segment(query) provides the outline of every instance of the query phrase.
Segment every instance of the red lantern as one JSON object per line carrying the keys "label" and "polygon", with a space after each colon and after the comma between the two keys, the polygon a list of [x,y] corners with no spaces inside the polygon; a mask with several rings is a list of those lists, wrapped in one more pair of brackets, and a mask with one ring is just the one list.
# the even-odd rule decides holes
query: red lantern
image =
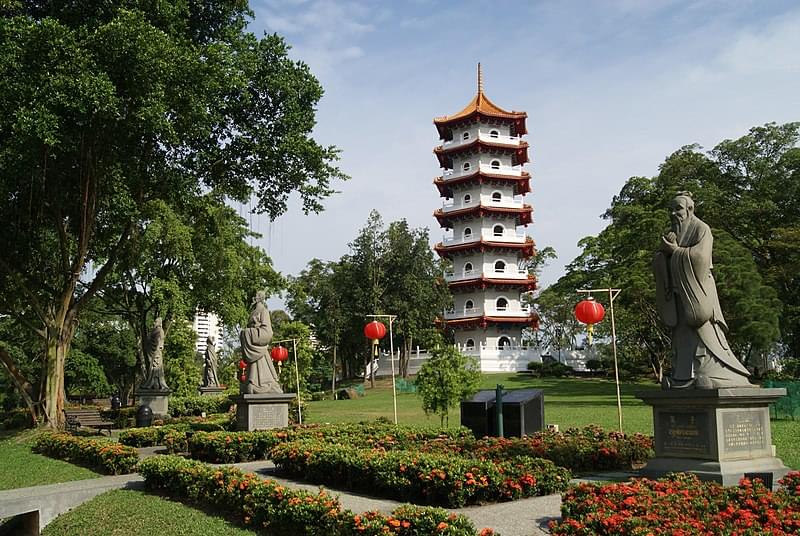
{"label": "red lantern", "polygon": [[238,364],[239,368],[243,370],[247,368],[247,362],[244,360],[240,360]]}
{"label": "red lantern", "polygon": [[382,339],[386,334],[386,329],[385,325],[377,321],[373,321],[364,326],[364,335],[371,340],[376,341]]}
{"label": "red lantern", "polygon": [[605,313],[603,305],[597,302],[591,297],[578,303],[575,308],[575,316],[577,320],[588,325],[588,341],[591,346],[592,342],[593,324],[598,323],[603,320]]}
{"label": "red lantern", "polygon": [[274,361],[280,363],[288,359],[288,352],[287,348],[279,345],[272,348],[271,352],[271,356]]}
{"label": "red lantern", "polygon": [[244,383],[247,381],[247,375],[245,374],[241,374],[240,379],[241,382]]}

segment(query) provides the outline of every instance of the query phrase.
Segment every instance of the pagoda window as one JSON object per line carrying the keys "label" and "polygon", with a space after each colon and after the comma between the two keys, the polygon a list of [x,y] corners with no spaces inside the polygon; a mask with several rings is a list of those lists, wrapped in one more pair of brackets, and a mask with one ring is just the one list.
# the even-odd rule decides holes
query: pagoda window
{"label": "pagoda window", "polygon": [[493,228],[493,236],[498,237],[502,237],[504,234],[504,227],[501,225],[495,225]]}
{"label": "pagoda window", "polygon": [[508,308],[508,300],[505,298],[501,297],[496,300],[496,309],[499,311],[506,311]]}
{"label": "pagoda window", "polygon": [[462,135],[462,140],[466,140],[465,141],[470,139],[470,135],[469,131],[465,131]]}
{"label": "pagoda window", "polygon": [[470,163],[469,162],[465,162],[462,166],[462,170],[465,171],[469,171],[471,167]]}
{"label": "pagoda window", "polygon": [[491,169],[495,170],[499,170],[501,166],[501,164],[500,160],[495,159],[490,162]]}
{"label": "pagoda window", "polygon": [[465,312],[467,312],[473,309],[474,309],[474,302],[471,300],[466,300],[464,307],[465,308]]}
{"label": "pagoda window", "polygon": [[470,338],[465,342],[465,347],[468,349],[474,349],[475,345],[475,344],[474,340]]}
{"label": "pagoda window", "polygon": [[472,234],[472,231],[470,227],[466,227],[463,232],[463,236],[466,240],[467,239],[471,238]]}
{"label": "pagoda window", "polygon": [[469,194],[465,194],[463,198],[463,204],[466,205],[471,203],[471,195]]}
{"label": "pagoda window", "polygon": [[502,200],[502,193],[500,192],[493,192],[491,198],[492,202],[496,203],[500,203]]}
{"label": "pagoda window", "polygon": [[489,136],[492,138],[499,138],[499,131],[495,129],[494,129],[489,132]]}
{"label": "pagoda window", "polygon": [[509,338],[505,336],[502,336],[498,341],[498,347],[502,349],[505,348],[510,348],[511,346],[511,342]]}
{"label": "pagoda window", "polygon": [[506,268],[506,264],[503,260],[499,260],[495,262],[494,267],[494,271],[497,273],[504,273]]}
{"label": "pagoda window", "polygon": [[470,274],[473,270],[473,266],[472,263],[468,262],[466,263],[465,264],[463,270],[464,275]]}

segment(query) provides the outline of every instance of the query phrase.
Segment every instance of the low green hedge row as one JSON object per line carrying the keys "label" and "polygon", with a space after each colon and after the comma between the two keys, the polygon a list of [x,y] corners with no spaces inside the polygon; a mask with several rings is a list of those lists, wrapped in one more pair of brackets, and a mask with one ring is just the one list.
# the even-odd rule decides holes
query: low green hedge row
{"label": "low green hedge row", "polygon": [[[439,534],[449,536],[478,536],[477,532],[469,520],[463,516],[451,514],[442,509],[402,505],[389,516],[376,512],[357,514],[342,508],[338,499],[327,494],[324,490],[314,493],[287,488],[274,481],[262,480],[252,473],[245,473],[235,468],[210,466],[204,463],[173,456],[160,456],[147,459],[140,464],[139,469],[148,488],[204,507],[235,515],[245,524],[275,535],[342,536],[394,534],[404,536],[428,535]],[[480,536],[490,536],[495,532],[484,528]]]}
{"label": "low green hedge row", "polygon": [[227,395],[217,396],[197,396],[174,397],[170,397],[169,402],[169,412],[172,417],[193,416],[200,416],[204,411],[206,414],[227,413],[233,405],[232,401]]}
{"label": "low green hedge row", "polygon": [[643,463],[653,455],[653,441],[651,437],[641,434],[628,435],[618,432],[607,432],[596,426],[569,429],[563,432],[544,431],[522,438],[494,438],[486,437],[478,440],[471,438],[453,440],[441,439],[426,442],[419,447],[420,451],[452,453],[466,452],[473,456],[497,460],[507,460],[522,456],[527,456],[547,459],[562,467],[566,467],[575,472],[622,469],[630,469],[632,465]]}
{"label": "low green hedge row", "polygon": [[123,474],[133,472],[139,460],[138,454],[134,448],[126,446],[109,439],[77,437],[64,432],[47,432],[36,437],[33,444],[33,451],[51,457],[90,467],[111,474]]}
{"label": "low green hedge row", "polygon": [[386,451],[382,449],[367,449],[317,440],[304,440],[279,444],[269,451],[269,457],[282,472],[316,483],[389,497],[397,500],[421,502],[434,505],[454,508],[466,505],[511,500],[560,492],[566,489],[571,478],[570,470],[555,466],[551,461],[523,456],[517,457],[513,460],[495,461],[465,456],[440,453],[423,453],[416,451]]}
{"label": "low green hedge row", "polygon": [[188,450],[192,458],[213,463],[235,463],[262,459],[266,459],[268,451],[274,446],[282,442],[306,439],[323,439],[336,443],[340,443],[367,448],[382,448],[395,450],[414,449],[424,442],[434,440],[464,440],[472,434],[466,427],[445,431],[428,428],[377,423],[361,423],[363,424],[306,425],[280,429],[250,432],[229,432],[195,433],[188,441]]}
{"label": "low green hedge row", "polygon": [[121,431],[119,435],[119,441],[123,444],[135,447],[148,447],[160,445],[165,445],[165,438],[169,433],[173,442],[179,433],[183,438],[183,443],[186,443],[185,437],[189,431],[225,431],[229,425],[228,418],[224,416],[219,418],[203,419],[195,416],[190,419],[172,419],[169,424],[138,428],[133,428]]}

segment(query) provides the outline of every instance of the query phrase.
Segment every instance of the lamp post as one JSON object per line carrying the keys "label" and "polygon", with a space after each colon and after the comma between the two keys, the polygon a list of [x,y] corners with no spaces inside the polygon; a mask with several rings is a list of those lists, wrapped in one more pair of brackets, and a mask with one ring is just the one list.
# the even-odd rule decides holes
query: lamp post
{"label": "lamp post", "polygon": [[[621,291],[621,289],[607,288],[602,289],[580,289],[576,291],[579,293],[588,294],[591,300],[591,293],[608,292],[609,297],[611,321],[612,333],[612,345],[616,388],[616,392],[618,411],[618,422],[620,432],[623,432],[623,422],[619,379],[615,324],[614,307],[614,300]],[[602,320],[602,311],[598,317]],[[579,309],[576,306],[576,315]],[[593,323],[587,323],[591,326]],[[601,312],[602,306],[599,307]]]}
{"label": "lamp post", "polygon": [[[293,338],[291,339],[286,339],[274,342],[273,344],[278,344],[272,350],[271,355],[276,362],[280,363],[286,359],[288,352],[285,347],[279,345],[281,344],[292,341],[294,355],[296,379],[297,398],[298,410],[298,424],[302,424],[301,398],[300,393],[299,370],[297,354],[297,343],[298,339]],[[280,357],[276,360],[276,354]]]}
{"label": "lamp post", "polygon": [[389,322],[390,350],[390,360],[392,383],[394,418],[394,423],[398,425],[396,389],[395,378],[395,374],[393,360],[394,356],[393,339],[393,321],[398,317],[395,315],[390,315],[384,314],[384,315],[375,314],[366,316],[375,320],[369,324],[365,328],[365,334],[368,338],[370,336],[367,332],[367,328],[373,323],[382,326],[384,325],[380,323],[376,319],[381,318],[387,318]]}

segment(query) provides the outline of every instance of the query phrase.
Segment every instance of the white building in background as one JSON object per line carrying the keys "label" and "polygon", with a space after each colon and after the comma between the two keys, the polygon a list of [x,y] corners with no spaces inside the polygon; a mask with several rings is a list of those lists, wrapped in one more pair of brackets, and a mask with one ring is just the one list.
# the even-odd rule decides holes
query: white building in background
{"label": "white building in background", "polygon": [[196,344],[196,351],[201,354],[204,354],[207,346],[207,338],[210,334],[214,336],[215,340],[215,346],[217,350],[222,350],[223,327],[217,314],[204,312],[197,310],[192,323],[192,328],[197,335]]}
{"label": "white building in background", "polygon": [[528,142],[522,139],[526,132],[526,112],[507,111],[492,103],[484,94],[479,64],[478,69],[478,93],[464,109],[453,115],[436,118],[434,122],[443,144],[433,149],[444,172],[433,181],[444,199],[442,207],[433,214],[446,232],[443,241],[435,246],[437,253],[452,263],[452,270],[444,276],[454,297],[454,309],[444,313],[443,323],[455,332],[455,342],[462,352],[478,357],[482,371],[513,371],[526,369],[528,361],[541,361],[540,351],[522,344],[522,329],[538,325],[538,315],[522,299],[522,294],[536,289],[536,278],[526,270],[525,261],[534,255],[534,242],[521,228],[532,222],[532,207],[524,202],[524,195],[530,191],[530,174],[521,168],[528,160]]}

